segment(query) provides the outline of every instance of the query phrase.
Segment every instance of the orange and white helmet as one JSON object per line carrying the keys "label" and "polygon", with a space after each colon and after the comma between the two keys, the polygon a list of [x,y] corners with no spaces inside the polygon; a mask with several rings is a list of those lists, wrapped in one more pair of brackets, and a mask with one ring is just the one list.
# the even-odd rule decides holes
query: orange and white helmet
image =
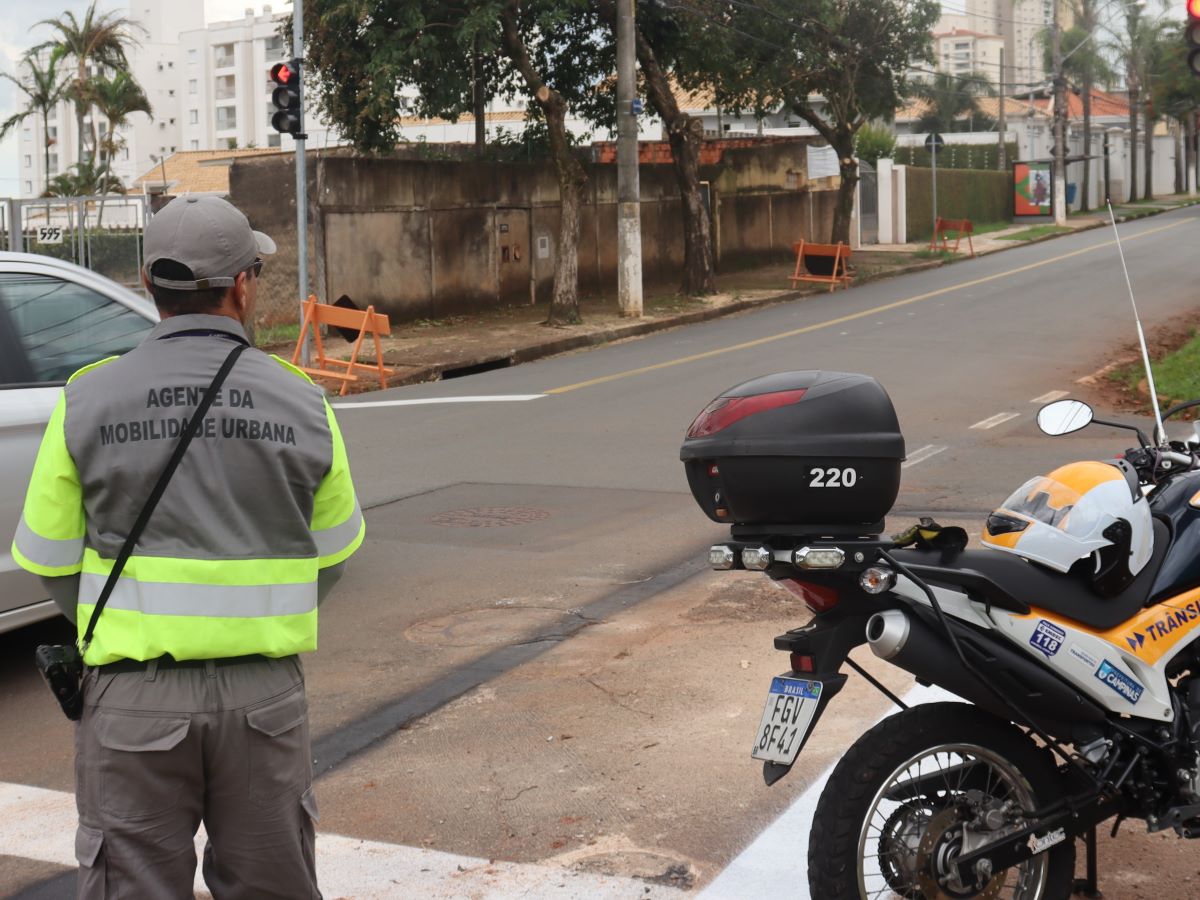
{"label": "orange and white helmet", "polygon": [[1089,573],[1098,586],[1123,587],[1146,565],[1153,551],[1152,516],[1132,468],[1122,462],[1083,461],[1067,464],[1044,476],[1029,479],[989,516],[981,540],[985,546],[1017,555],[1064,573],[1080,560],[1095,555],[1095,564]]}

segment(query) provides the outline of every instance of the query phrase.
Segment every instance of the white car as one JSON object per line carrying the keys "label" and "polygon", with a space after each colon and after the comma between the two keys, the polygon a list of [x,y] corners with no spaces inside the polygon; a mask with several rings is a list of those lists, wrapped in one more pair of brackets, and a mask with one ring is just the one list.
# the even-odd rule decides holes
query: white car
{"label": "white car", "polygon": [[38,579],[18,567],[11,554],[11,542],[21,515],[25,492],[43,432],[64,383],[72,372],[96,360],[124,353],[139,343],[159,319],[152,302],[89,270],[42,255],[0,252],[0,633],[57,615],[59,609],[49,600]]}

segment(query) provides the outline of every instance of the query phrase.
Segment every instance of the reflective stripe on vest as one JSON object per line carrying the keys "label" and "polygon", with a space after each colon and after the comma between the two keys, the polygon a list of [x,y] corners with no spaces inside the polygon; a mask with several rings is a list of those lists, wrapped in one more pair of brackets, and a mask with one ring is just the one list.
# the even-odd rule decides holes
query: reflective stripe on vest
{"label": "reflective stripe on vest", "polygon": [[[110,596],[84,660],[90,665],[99,665],[122,658],[147,659],[168,653],[178,660],[259,653],[269,656],[283,656],[315,649],[317,620],[316,558],[208,560],[138,556],[130,556]],[[89,548],[84,551],[76,621],[87,621],[114,564]]]}
{"label": "reflective stripe on vest", "polygon": [[32,568],[36,573],[49,576],[72,574],[79,571],[84,549],[84,537],[62,540],[58,540],[44,537],[34,532],[23,514],[17,528],[13,543],[14,554],[20,554],[21,562],[31,564],[26,568]]}

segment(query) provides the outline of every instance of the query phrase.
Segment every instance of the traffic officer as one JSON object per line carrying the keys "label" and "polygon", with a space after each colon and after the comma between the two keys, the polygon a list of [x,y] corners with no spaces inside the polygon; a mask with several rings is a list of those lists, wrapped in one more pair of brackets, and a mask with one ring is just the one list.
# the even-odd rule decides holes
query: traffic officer
{"label": "traffic officer", "polygon": [[[84,711],[76,737],[79,897],[191,898],[196,862],[193,840],[202,820],[210,837],[203,861],[204,879],[216,899],[320,897],[315,874],[310,742],[301,653],[316,649],[318,604],[363,539],[364,527],[338,425],[322,391],[287,362],[252,349],[240,355],[115,584],[84,655]],[[14,559],[44,579],[51,594],[83,631],[121,546],[188,418],[236,341],[246,343],[263,257],[276,249],[235,207],[216,197],[184,197],[169,202],[145,227],[143,281],[154,298],[162,320],[134,351],[87,367],[72,375],[46,429],[13,548]]]}

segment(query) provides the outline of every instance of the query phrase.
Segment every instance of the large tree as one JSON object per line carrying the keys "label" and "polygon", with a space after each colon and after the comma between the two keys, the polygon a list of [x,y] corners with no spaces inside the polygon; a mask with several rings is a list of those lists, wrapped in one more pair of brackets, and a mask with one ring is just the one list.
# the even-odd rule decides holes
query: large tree
{"label": "large tree", "polygon": [[[57,19],[46,19],[36,24],[49,26],[56,34],[54,38],[34,48],[33,53],[49,48],[63,53],[75,63],[76,75],[68,89],[68,95],[75,105],[77,132],[77,159],[82,162],[84,158],[84,119],[91,106],[91,80],[104,67],[112,69],[127,69],[126,49],[136,43],[134,30],[144,30],[141,25],[114,12],[98,12],[94,0],[79,20],[72,11],[63,12]],[[94,127],[91,132],[93,154],[97,148]]]}
{"label": "large tree", "polygon": [[578,322],[578,233],[586,171],[573,151],[566,123],[568,109],[574,108],[587,118],[600,120],[612,105],[601,88],[614,67],[613,49],[587,0],[306,0],[306,43],[319,105],[360,152],[388,152],[400,141],[398,88],[415,86],[419,114],[453,119],[477,108],[481,83],[488,97],[525,95],[535,119],[544,122],[560,194],[561,213],[549,323]]}
{"label": "large tree", "polygon": [[[684,265],[680,291],[687,296],[715,292],[711,216],[700,191],[699,172],[699,153],[703,138],[703,122],[680,108],[675,93],[675,86],[711,89],[712,75],[723,63],[723,52],[729,49],[727,34],[721,28],[684,10],[659,3],[649,3],[638,7],[635,22],[636,53],[647,96],[662,122],[672,151],[672,160],[681,200],[684,246]],[[598,0],[599,11],[615,34],[616,22],[616,0]]]}
{"label": "large tree", "polygon": [[891,117],[907,90],[906,73],[914,62],[931,61],[931,28],[941,13],[938,0],[741,0],[733,4],[713,0],[712,20],[731,31],[740,47],[741,64],[734,73],[721,75],[721,84],[736,106],[760,110],[784,105],[815,128],[837,152],[841,177],[830,240],[848,242],[858,170],[853,154],[855,134],[868,120]]}
{"label": "large tree", "polygon": [[63,54],[56,49],[49,49],[39,53],[29,52],[22,58],[21,65],[25,74],[16,76],[6,73],[0,73],[0,77],[13,83],[25,96],[25,106],[0,124],[0,140],[31,116],[40,114],[42,125],[44,176],[48,185],[50,177],[49,149],[51,144],[48,125],[49,113],[64,96],[66,85],[60,66]]}

